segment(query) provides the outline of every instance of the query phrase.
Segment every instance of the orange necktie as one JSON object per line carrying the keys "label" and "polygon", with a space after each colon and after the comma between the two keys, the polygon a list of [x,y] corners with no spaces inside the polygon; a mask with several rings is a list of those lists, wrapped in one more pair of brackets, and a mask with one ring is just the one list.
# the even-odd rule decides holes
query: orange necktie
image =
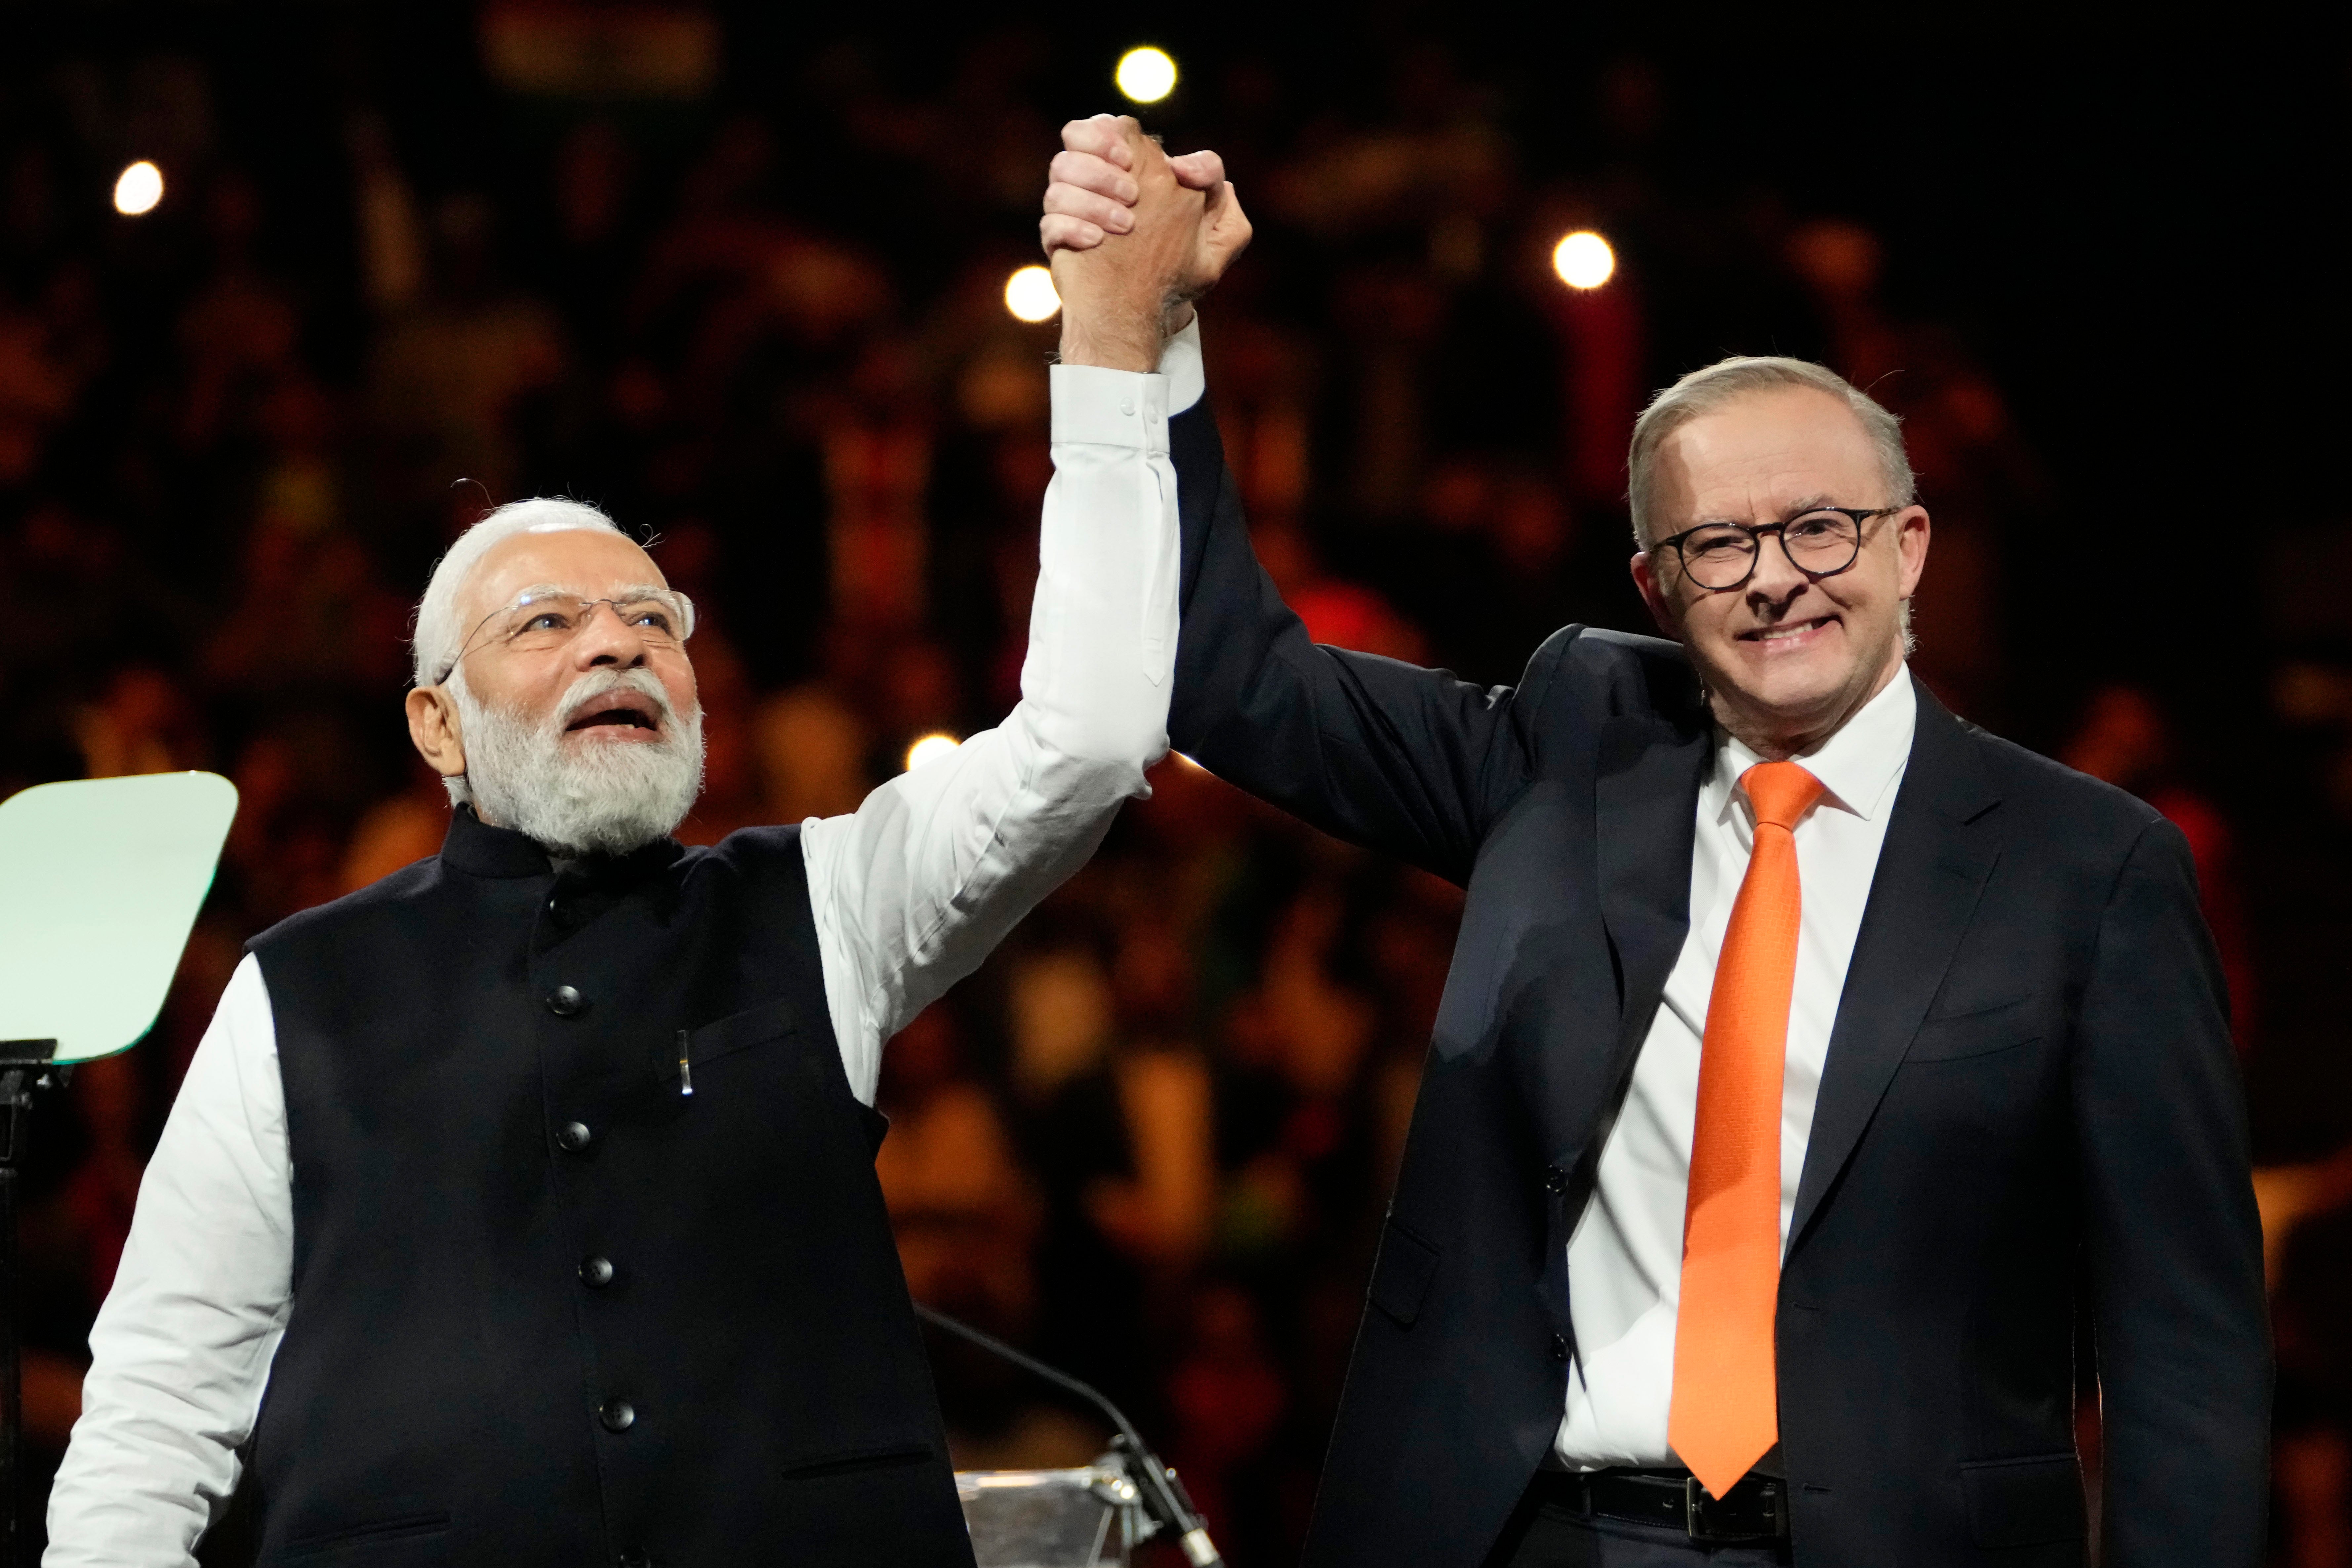
{"label": "orange necktie", "polygon": [[1793,762],[1767,762],[1749,767],[1740,779],[1756,819],[1750,859],[1734,906],[1716,970],[1705,1026],[1689,1180],[1669,1429],[1672,1447],[1711,1495],[1721,1497],[1778,1441],[1774,1326],[1780,1268],[1780,1138],[1784,1061],[1801,920],[1800,878],[1792,828],[1822,792],[1821,782]]}

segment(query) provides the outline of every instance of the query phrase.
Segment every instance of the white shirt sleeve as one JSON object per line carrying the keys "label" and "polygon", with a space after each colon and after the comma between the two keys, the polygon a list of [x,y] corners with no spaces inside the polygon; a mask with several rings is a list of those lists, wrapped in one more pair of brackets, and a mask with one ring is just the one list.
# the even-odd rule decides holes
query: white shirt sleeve
{"label": "white shirt sleeve", "polygon": [[1054,477],[1044,501],[1039,570],[1019,702],[1002,724],[876,789],[852,815],[806,821],[802,836],[831,1016],[852,1090],[872,1103],[885,1040],[979,963],[1013,925],[1092,855],[1123,800],[1148,794],[1142,773],[1163,754],[1178,622],[1179,531],[1175,475],[1168,446],[1171,375],[1056,364],[1052,369]]}
{"label": "white shirt sleeve", "polygon": [[226,1506],[241,1469],[236,1451],[250,1435],[290,1304],[292,1213],[290,1161],[270,1001],[256,958],[240,963],[200,1044],[146,1173],[117,1275],[89,1336],[93,1363],[85,1382],[82,1411],[50,1494],[45,1568],[184,1568],[202,1532]]}

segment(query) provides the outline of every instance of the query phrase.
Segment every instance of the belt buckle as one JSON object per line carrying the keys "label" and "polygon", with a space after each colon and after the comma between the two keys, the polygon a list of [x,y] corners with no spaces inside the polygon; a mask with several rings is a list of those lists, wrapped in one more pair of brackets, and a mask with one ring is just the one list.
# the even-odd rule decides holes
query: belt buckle
{"label": "belt buckle", "polygon": [[1707,1546],[1750,1544],[1786,1538],[1789,1533],[1784,1484],[1768,1481],[1762,1489],[1770,1507],[1771,1529],[1765,1531],[1722,1531],[1710,1527],[1706,1522],[1708,1508],[1723,1500],[1710,1496],[1695,1475],[1685,1479],[1685,1521],[1686,1532],[1694,1544]]}

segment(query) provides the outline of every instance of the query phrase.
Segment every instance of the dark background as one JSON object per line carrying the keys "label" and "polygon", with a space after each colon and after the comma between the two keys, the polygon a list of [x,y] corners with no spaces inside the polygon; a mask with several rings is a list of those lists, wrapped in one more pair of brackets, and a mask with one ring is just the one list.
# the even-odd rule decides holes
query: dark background
{"label": "dark background", "polygon": [[[0,5],[0,786],[173,765],[229,772],[246,798],[226,869],[158,1036],[47,1116],[35,1156],[33,1416],[54,1457],[145,1152],[244,936],[433,848],[443,812],[398,727],[405,610],[443,544],[488,501],[561,492],[608,506],[709,611],[695,647],[712,715],[712,791],[688,836],[851,805],[920,732],[986,725],[1013,697],[1045,451],[1043,376],[1053,329],[1012,323],[996,291],[1034,252],[1035,204],[1061,120],[1110,107],[1119,51],[1158,43],[1184,73],[1147,127],[1225,153],[1260,238],[1206,312],[1212,381],[1268,563],[1318,635],[1507,682],[1546,628],[1572,617],[1635,627],[1618,459],[1640,395],[1726,353],[1825,358],[1905,414],[1938,531],[1916,668],[1964,716],[2144,793],[2189,830],[2231,974],[2282,1295],[2281,1561],[2352,1563],[2343,1233],[2352,1101],[2336,979],[2352,927],[2352,553],[2342,496],[2350,23],[2222,12],[2179,29],[2060,25],[2046,9],[1928,21],[1856,10],[1199,6],[1138,26],[1022,6],[963,17],[757,7],[265,6]],[[1092,869],[892,1050],[886,1175],[916,1288],[1110,1383],[1168,1439],[1245,1565],[1293,1552],[1456,907],[1450,891],[1314,837],[1171,761]],[[979,1363],[941,1352],[943,1394],[971,1463],[1075,1462],[1097,1436]],[[1552,239],[1580,226],[1611,237],[1618,276],[1575,300],[1545,269]],[[115,173],[140,156],[164,168],[164,203],[135,220],[110,209]]]}

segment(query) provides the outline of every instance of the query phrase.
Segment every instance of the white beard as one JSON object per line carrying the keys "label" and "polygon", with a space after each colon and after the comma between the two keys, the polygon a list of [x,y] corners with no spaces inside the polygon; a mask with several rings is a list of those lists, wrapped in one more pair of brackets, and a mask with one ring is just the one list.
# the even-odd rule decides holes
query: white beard
{"label": "white beard", "polygon": [[[484,821],[522,833],[559,858],[625,854],[670,834],[684,819],[700,792],[704,756],[700,710],[680,717],[660,682],[649,671],[599,669],[580,677],[543,721],[479,703],[456,670],[446,682],[457,706],[467,762],[466,774],[445,779],[454,801],[473,804]],[[656,706],[663,737],[654,742],[566,743],[566,725],[583,703],[618,689],[641,693]]]}

